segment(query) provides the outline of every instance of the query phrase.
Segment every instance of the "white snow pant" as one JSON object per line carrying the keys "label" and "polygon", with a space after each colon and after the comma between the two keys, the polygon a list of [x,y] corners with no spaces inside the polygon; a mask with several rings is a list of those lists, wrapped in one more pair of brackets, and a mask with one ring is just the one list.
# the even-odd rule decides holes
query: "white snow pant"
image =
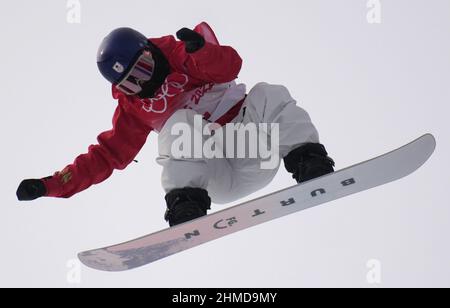
{"label": "white snow pant", "polygon": [[242,127],[249,123],[279,123],[279,157],[277,167],[269,170],[261,169],[261,158],[216,158],[212,159],[200,158],[175,158],[172,154],[172,144],[180,136],[172,134],[172,128],[178,123],[185,123],[194,129],[194,117],[196,113],[191,110],[179,110],[168,120],[159,135],[159,157],[156,161],[163,167],[162,178],[162,185],[167,193],[175,189],[186,188],[201,188],[207,190],[214,204],[224,204],[236,201],[249,195],[267,186],[274,178],[280,166],[281,159],[285,157],[293,150],[306,143],[319,143],[318,133],[306,111],[296,105],[296,101],[291,96],[288,90],[283,86],[259,83],[249,93],[239,114],[233,123],[243,123]]}

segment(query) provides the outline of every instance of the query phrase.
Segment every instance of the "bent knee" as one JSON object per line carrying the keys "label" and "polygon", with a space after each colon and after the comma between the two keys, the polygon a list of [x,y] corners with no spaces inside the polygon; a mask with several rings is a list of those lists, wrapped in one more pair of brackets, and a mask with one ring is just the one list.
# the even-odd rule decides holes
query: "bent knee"
{"label": "bent knee", "polygon": [[249,94],[249,96],[253,94],[258,96],[273,97],[287,96],[291,97],[289,91],[285,86],[281,85],[270,84],[265,82],[261,82],[261,83],[256,84],[252,89]]}
{"label": "bent knee", "polygon": [[189,109],[181,109],[176,111],[173,115],[169,117],[165,124],[163,128],[171,127],[176,124],[179,123],[193,124],[194,122],[194,117],[198,114],[194,111]]}

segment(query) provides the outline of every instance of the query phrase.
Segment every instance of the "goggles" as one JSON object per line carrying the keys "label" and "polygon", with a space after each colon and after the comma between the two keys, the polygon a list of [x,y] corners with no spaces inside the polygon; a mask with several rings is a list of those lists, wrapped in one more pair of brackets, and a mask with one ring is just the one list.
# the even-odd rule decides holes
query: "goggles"
{"label": "goggles", "polygon": [[142,85],[147,82],[152,78],[153,72],[155,66],[155,62],[150,51],[144,50],[141,56],[137,60],[126,75],[116,86],[117,89],[128,95],[135,95],[142,91]]}

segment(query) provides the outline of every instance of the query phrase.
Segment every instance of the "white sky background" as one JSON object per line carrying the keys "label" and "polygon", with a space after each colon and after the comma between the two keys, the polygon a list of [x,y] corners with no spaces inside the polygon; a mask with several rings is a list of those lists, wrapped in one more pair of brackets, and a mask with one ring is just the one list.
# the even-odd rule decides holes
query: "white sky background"
{"label": "white sky background", "polygon": [[[366,280],[368,259],[381,261],[382,287],[450,286],[450,203],[444,194],[449,186],[450,20],[450,1],[382,0],[382,24],[368,24],[366,0],[218,1],[81,1],[81,24],[66,23],[66,1],[16,1],[2,2],[0,21],[2,73],[0,79],[2,118],[0,122],[2,170],[1,174],[0,231],[1,236],[0,287],[26,286],[91,287],[296,287],[335,286],[372,287]],[[78,154],[84,153],[99,133],[110,128],[116,102],[111,98],[109,85],[97,71],[95,57],[100,40],[113,29],[122,26],[133,27],[152,37],[172,34],[184,26],[191,27],[204,20],[210,23],[222,44],[235,46],[245,61],[239,80],[251,87],[260,80],[286,85],[312,117],[321,134],[321,138],[340,169],[391,150],[429,131],[437,137],[438,147],[432,159],[415,174],[398,182],[256,227],[131,272],[110,274],[82,268],[80,285],[67,282],[67,262],[80,251],[125,241],[167,227],[162,218],[165,209],[164,194],[159,182],[161,169],[155,162],[157,152],[156,135],[152,136],[138,157],[139,164],[133,164],[125,172],[117,172],[106,182],[68,200],[41,199],[31,203],[19,203],[14,194],[21,179],[47,176],[71,163]],[[251,197],[263,195],[295,184],[283,168],[271,186]]]}

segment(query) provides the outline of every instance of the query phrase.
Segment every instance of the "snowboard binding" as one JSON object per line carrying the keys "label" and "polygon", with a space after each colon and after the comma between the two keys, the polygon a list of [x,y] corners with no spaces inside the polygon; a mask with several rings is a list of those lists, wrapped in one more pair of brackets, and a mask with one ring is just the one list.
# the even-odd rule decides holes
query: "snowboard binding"
{"label": "snowboard binding", "polygon": [[211,200],[206,190],[195,188],[185,188],[183,189],[176,189],[167,194],[165,198],[167,203],[167,210],[165,214],[165,219],[171,227],[196,219],[207,215],[207,210],[209,210],[211,205]]}
{"label": "snowboard binding", "polygon": [[324,145],[316,143],[308,143],[292,151],[284,160],[285,166],[288,172],[293,174],[293,177],[299,184],[316,178],[334,172],[335,161],[329,157]]}

